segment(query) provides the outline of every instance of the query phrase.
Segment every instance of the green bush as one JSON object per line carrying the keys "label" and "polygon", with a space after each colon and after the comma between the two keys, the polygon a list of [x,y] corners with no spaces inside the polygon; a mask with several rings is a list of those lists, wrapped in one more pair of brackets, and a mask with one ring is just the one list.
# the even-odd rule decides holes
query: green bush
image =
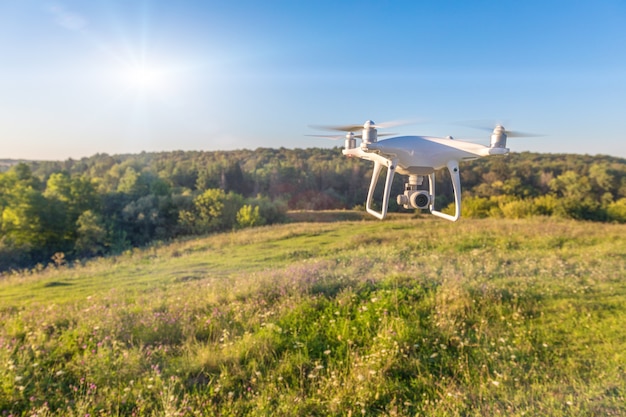
{"label": "green bush", "polygon": [[208,189],[194,199],[192,208],[188,210],[181,210],[179,213],[179,222],[184,233],[201,234],[232,229],[237,225],[237,215],[240,209],[243,205],[243,196],[232,192],[226,193],[220,189]]}
{"label": "green bush", "polygon": [[515,219],[526,218],[531,217],[538,214],[537,207],[533,200],[529,199],[524,199],[522,200],[514,200],[503,203],[499,207],[502,214],[505,218]]}
{"label": "green bush", "polygon": [[622,198],[618,200],[609,204],[607,210],[607,214],[608,220],[620,223],[626,223],[626,198]]}
{"label": "green bush", "polygon": [[263,218],[260,216],[259,206],[254,207],[250,205],[246,204],[238,211],[236,216],[237,222],[237,227],[242,228],[250,227],[259,226],[265,223]]}
{"label": "green bush", "polygon": [[588,197],[582,198],[563,197],[558,200],[553,213],[557,217],[574,219],[577,220],[601,220],[605,217],[602,208],[598,202]]}
{"label": "green bush", "polygon": [[553,214],[558,203],[557,199],[554,195],[549,194],[537,197],[533,200],[537,214],[541,215],[550,216]]}
{"label": "green bush", "polygon": [[[488,217],[492,214],[493,210],[498,208],[497,200],[489,198],[479,197],[472,197],[474,196],[462,199],[461,212],[462,217],[473,218],[484,218]],[[453,209],[455,203],[453,203],[445,210]]]}

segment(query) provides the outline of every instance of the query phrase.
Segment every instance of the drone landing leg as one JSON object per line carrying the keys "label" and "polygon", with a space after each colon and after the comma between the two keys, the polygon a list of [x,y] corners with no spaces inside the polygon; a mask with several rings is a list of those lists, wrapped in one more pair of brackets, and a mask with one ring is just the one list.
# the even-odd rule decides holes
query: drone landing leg
{"label": "drone landing leg", "polygon": [[[370,214],[381,220],[384,219],[387,213],[392,181],[395,175],[396,161],[391,161],[377,155],[380,159],[374,160],[374,166],[372,178],[369,189],[366,206],[366,211]],[[382,203],[382,207],[380,212],[375,211],[372,207],[372,202],[374,193],[383,165],[387,167],[387,172],[384,193]]]}
{"label": "drone landing leg", "polygon": [[430,210],[433,215],[452,221],[456,221],[460,218],[461,206],[461,194],[460,173],[457,161],[449,161],[447,166],[450,173],[453,186],[455,201],[455,212],[454,216],[435,210],[434,206],[435,188],[435,174],[433,173],[429,175],[429,189],[433,200],[430,206]]}

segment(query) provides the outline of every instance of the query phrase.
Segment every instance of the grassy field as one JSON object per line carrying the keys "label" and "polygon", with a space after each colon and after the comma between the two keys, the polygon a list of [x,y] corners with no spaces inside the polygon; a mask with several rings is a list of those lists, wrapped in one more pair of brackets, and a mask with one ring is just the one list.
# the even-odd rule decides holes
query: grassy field
{"label": "grassy field", "polygon": [[465,219],[455,224],[428,217],[399,217],[391,220],[296,223],[234,232],[128,252],[121,256],[0,277],[0,416],[147,416],[330,415],[345,416],[626,415],[626,226],[538,218],[529,220]]}

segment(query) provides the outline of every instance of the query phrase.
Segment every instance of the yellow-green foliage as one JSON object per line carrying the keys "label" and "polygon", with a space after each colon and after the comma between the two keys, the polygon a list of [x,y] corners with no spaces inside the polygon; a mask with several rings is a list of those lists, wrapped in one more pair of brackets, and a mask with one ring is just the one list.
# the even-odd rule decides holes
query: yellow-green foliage
{"label": "yellow-green foliage", "polygon": [[607,209],[607,213],[609,218],[609,220],[621,223],[626,223],[626,198],[623,198],[610,204]]}
{"label": "yellow-green foliage", "polygon": [[237,212],[236,221],[237,219],[237,226],[241,228],[259,226],[263,224],[263,219],[260,214],[259,206],[254,207],[250,205],[246,204]]}
{"label": "yellow-green foliage", "polygon": [[626,226],[537,218],[517,220],[464,219],[454,224],[429,217],[400,217],[387,221],[353,221],[329,223],[301,223],[249,229],[128,252],[117,256],[0,277],[0,415],[27,416],[231,416],[372,415],[399,416],[548,415],[553,416],[626,415],[626,325]]}

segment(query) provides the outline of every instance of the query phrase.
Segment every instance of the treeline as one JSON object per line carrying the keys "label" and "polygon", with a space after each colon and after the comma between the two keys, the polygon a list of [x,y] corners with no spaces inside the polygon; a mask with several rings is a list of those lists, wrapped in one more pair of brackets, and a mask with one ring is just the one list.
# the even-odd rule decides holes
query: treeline
{"label": "treeline", "polygon": [[[286,210],[305,209],[309,210],[354,208],[364,205],[372,170],[371,164],[361,160],[344,158],[339,149],[286,149],[282,148],[215,152],[173,152],[110,156],[103,153],[79,160],[19,163],[0,175],[0,270],[24,267],[119,252],[154,241],[284,221]],[[463,216],[488,216],[521,217],[536,215],[551,215],[585,220],[626,222],[626,160],[607,156],[563,155],[520,153],[502,157],[486,158],[466,163],[461,168],[463,192]],[[452,202],[451,185],[445,171],[438,176],[437,207],[445,207]],[[403,190],[403,177],[397,176],[394,182],[394,196]],[[399,210],[392,198],[390,210]]]}
{"label": "treeline", "polygon": [[626,222],[626,159],[612,157],[566,154],[550,154],[518,153],[511,154],[504,158],[487,158],[471,162],[462,172],[463,185],[467,191],[462,206],[462,214],[467,217],[477,217],[498,216],[510,218],[519,218],[540,215],[595,221]]}

